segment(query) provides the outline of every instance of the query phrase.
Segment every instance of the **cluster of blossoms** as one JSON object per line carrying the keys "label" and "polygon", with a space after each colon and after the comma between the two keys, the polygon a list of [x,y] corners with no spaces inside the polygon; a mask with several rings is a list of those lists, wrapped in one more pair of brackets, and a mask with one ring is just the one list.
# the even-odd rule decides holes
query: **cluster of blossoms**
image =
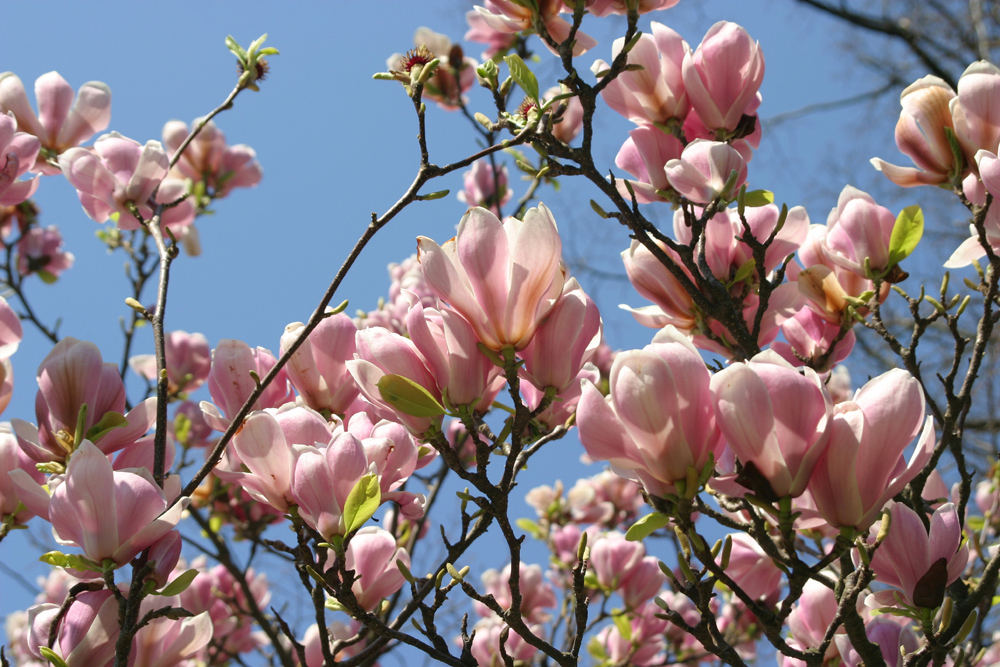
{"label": "cluster of blossoms", "polygon": [[[453,589],[468,593],[477,620],[456,639],[464,658],[489,667],[529,662],[561,632],[578,653],[582,644],[601,667],[754,660],[762,636],[778,647],[783,667],[822,663],[853,666],[934,650],[936,664],[960,642],[950,620],[984,568],[996,566],[998,471],[975,491],[982,517],[964,517],[971,475],[951,493],[926,467],[941,455],[922,383],[903,368],[879,374],[851,395],[839,365],[854,348],[853,324],[878,311],[913,247],[914,210],[894,215],[866,193],[847,185],[824,225],[811,225],[804,208],[778,208],[767,191],[747,192],[748,165],[758,144],[764,55],[742,26],[720,21],[695,49],[663,24],[612,45],[613,66],[599,59],[592,66],[604,103],[635,124],[615,162],[637,180],[605,182],[623,220],[641,204],[674,204],[673,236],[635,224],[633,242],[621,255],[630,281],[654,305],[627,310],[656,333],[644,348],[611,353],[595,301],[567,271],[555,217],[543,203],[527,209],[543,168],[513,217],[499,217],[512,195],[505,166],[480,158],[464,176],[464,213],[455,237],[442,244],[421,235],[416,256],[391,266],[389,299],[353,320],[336,308],[284,328],[277,357],[267,348],[180,331],[165,334],[161,358],[142,354],[128,360],[135,373],[161,390],[131,406],[120,370],[91,343],[63,337],[38,367],[34,420],[0,425],[0,538],[35,517],[48,522],[60,549],[42,556],[54,568],[34,606],[7,622],[11,648],[20,665],[109,666],[130,640],[131,664],[161,667],[242,663],[245,654],[271,652],[286,665],[315,667],[366,653],[370,664],[394,637],[387,618],[407,584],[423,617],[428,654],[449,651],[433,620]],[[42,175],[65,174],[90,218],[160,239],[160,228],[198,248],[192,223],[213,201],[262,178],[252,148],[228,145],[212,121],[168,122],[159,141],[142,144],[113,132],[81,146],[110,123],[110,91],[101,83],[84,84],[78,95],[54,72],[36,82],[37,117],[17,76],[0,74],[0,204],[19,225],[19,273],[54,277],[73,263],[56,230],[39,228],[31,201]],[[1000,69],[978,62],[960,80],[958,93],[930,77],[905,90],[897,139],[921,170],[875,164],[898,184],[960,184],[975,212],[1000,193],[1000,129],[984,107],[1000,89]],[[488,44],[489,59],[523,47],[524,31],[535,31],[552,51],[579,56],[597,44],[562,15],[642,14],[672,6],[677,0],[490,0],[470,14],[468,39]],[[412,52],[391,57],[389,76],[403,83],[410,96],[464,111],[476,80],[502,100],[509,93],[445,36],[420,28]],[[429,536],[427,513],[450,470],[476,490],[463,492],[458,542],[441,530],[450,559],[495,521],[510,548],[511,563],[482,573],[478,589],[449,561],[422,578],[413,576],[415,546]],[[532,455],[575,425],[588,460],[611,466],[565,491],[560,481],[527,493],[537,516],[515,523],[549,550],[549,569],[523,561],[506,500]],[[586,115],[571,83],[539,95],[520,57],[506,62],[530,104],[483,125],[491,143],[498,128],[537,131],[532,142],[544,160],[566,159]],[[232,561],[222,531],[291,562],[316,605],[316,622],[302,633],[268,621],[269,579]],[[9,361],[23,335],[18,314],[0,299],[0,410],[8,403],[13,385]],[[220,564],[183,560],[180,522],[195,517]],[[991,251],[979,241],[1000,239],[1000,219],[987,216],[948,263],[959,266]],[[678,564],[669,566],[652,553],[652,534],[672,539]],[[731,530],[711,549],[699,529],[709,518]],[[180,478],[199,449],[208,461],[187,488]],[[295,547],[263,536],[276,523],[293,529]],[[149,433],[167,402],[173,407],[168,432]],[[498,436],[487,416],[494,406],[510,411]],[[491,481],[490,459],[505,461],[500,483]],[[352,618],[326,624],[326,609]],[[131,585],[115,580],[129,566]]]}

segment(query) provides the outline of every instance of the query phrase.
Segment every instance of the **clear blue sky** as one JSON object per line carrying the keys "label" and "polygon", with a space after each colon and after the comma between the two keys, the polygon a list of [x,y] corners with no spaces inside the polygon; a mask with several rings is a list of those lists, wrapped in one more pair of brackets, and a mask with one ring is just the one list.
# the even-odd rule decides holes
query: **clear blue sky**
{"label": "clear blue sky", "polygon": [[[399,84],[370,79],[391,53],[411,49],[413,30],[421,24],[460,40],[465,30],[466,2],[339,2],[86,2],[7,3],[0,20],[1,70],[12,70],[31,88],[36,77],[55,68],[75,87],[89,80],[104,80],[113,90],[111,129],[137,140],[159,139],[163,124],[170,119],[190,120],[209,111],[223,99],[235,81],[235,63],[222,44],[228,32],[244,44],[268,31],[268,44],[281,50],[260,93],[246,92],[216,121],[231,143],[248,143],[256,149],[265,174],[257,190],[236,192],[216,205],[217,215],[199,221],[204,256],[175,262],[167,318],[167,328],[203,332],[213,346],[220,338],[235,338],[276,350],[285,324],[308,317],[333,274],[374,211],[382,213],[407,188],[417,167],[415,118]],[[875,87],[868,73],[859,73],[838,45],[842,30],[789,0],[683,0],[676,8],[653,16],[679,31],[694,48],[711,24],[723,18],[740,22],[761,43],[767,60],[762,118]],[[774,190],[780,202],[808,205],[814,222],[822,222],[851,172],[851,182],[864,188],[872,179],[867,157],[897,158],[891,136],[896,110],[866,116],[856,109],[841,116],[820,114],[764,131],[763,145],[750,166],[750,184]],[[119,318],[128,314],[122,255],[107,255],[93,235],[99,227],[83,214],[72,188],[60,177],[45,177],[37,195],[44,224],[59,224],[77,263],[55,287],[32,283],[28,290],[41,317],[49,323],[62,316],[61,334],[97,342],[109,361],[120,358]],[[384,265],[412,254],[418,233],[441,241],[451,236],[465,206],[452,197],[413,205],[373,242],[336,300],[351,299],[350,311],[372,307],[389,287]],[[566,251],[608,271],[622,272],[617,253],[629,244],[625,231],[596,219],[586,202],[592,195],[568,183],[561,193],[542,193],[564,232]],[[642,302],[624,283],[584,278],[584,286],[598,298],[612,347],[642,347],[653,334],[619,314],[616,304]],[[34,420],[34,372],[49,346],[27,325],[25,341],[15,357],[15,397],[4,416]],[[429,104],[429,138],[434,162],[445,163],[474,151],[476,135],[466,122]],[[555,444],[520,491],[547,480],[539,472],[559,470],[568,489],[577,477],[598,472],[575,464],[582,450],[573,437]],[[605,135],[596,155],[609,169],[629,126],[608,109],[596,122]],[[20,536],[4,545],[2,561],[32,580],[43,569],[32,563],[35,553]],[[0,616],[27,605],[31,597],[0,571]],[[602,43],[582,59],[584,72],[594,58],[609,59],[613,32],[584,27]],[[547,52],[540,50],[543,62],[535,68],[545,90],[558,76]],[[885,128],[865,135],[865,151],[852,144],[861,124]],[[488,111],[486,96],[474,89],[470,108]],[[428,188],[460,190],[459,174]],[[136,352],[153,350],[148,329],[140,334]],[[480,554],[473,570],[505,565]],[[478,58],[482,45],[467,44],[467,53]],[[47,532],[37,525],[32,532],[45,539]],[[514,181],[515,197],[525,187]]]}

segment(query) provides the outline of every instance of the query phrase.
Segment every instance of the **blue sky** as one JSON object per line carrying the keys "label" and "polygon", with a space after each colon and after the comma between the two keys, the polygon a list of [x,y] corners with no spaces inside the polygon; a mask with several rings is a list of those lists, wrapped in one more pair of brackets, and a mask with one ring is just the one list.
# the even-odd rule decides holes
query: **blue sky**
{"label": "blue sky", "polygon": [[[265,177],[256,190],[236,192],[216,205],[216,215],[198,221],[204,255],[175,262],[166,328],[202,332],[212,344],[225,337],[275,349],[286,323],[306,319],[372,213],[389,208],[411,181],[418,165],[413,111],[398,83],[371,80],[390,54],[412,48],[412,33],[421,24],[461,40],[469,2],[390,2],[193,3],[61,2],[7,4],[0,21],[1,71],[14,71],[30,88],[36,77],[55,68],[75,87],[89,80],[104,80],[113,90],[111,129],[142,142],[158,138],[168,119],[192,120],[218,105],[235,81],[235,64],[222,42],[228,33],[245,45],[264,32],[280,51],[259,93],[246,92],[216,121],[231,143],[247,143],[256,149]],[[683,0],[676,8],[651,16],[679,31],[694,48],[711,24],[723,18],[741,23],[762,44],[767,63],[761,112],[763,118],[875,88],[877,81],[854,65],[838,46],[845,33],[836,25],[788,0]],[[874,154],[899,162],[891,137],[898,107],[882,105],[835,114],[817,114],[765,130],[762,146],[750,165],[750,186],[770,189],[791,206],[805,203],[815,222],[823,222],[846,181],[863,188],[874,179],[866,159]],[[85,216],[70,185],[58,176],[45,178],[37,195],[44,225],[59,224],[77,264],[55,285],[30,284],[29,294],[43,321],[62,319],[61,334],[97,342],[109,361],[121,358],[119,318],[128,315],[121,254],[108,255],[93,235],[99,227]],[[349,311],[371,308],[389,288],[385,265],[414,253],[417,234],[443,241],[452,235],[465,206],[454,198],[462,179],[455,173],[427,190],[452,189],[449,198],[412,205],[373,241],[336,299],[350,299]],[[586,202],[593,194],[566,181],[562,192],[540,194],[559,222],[567,254],[609,271],[622,273],[617,253],[628,246],[626,231],[596,218]],[[582,277],[602,308],[610,344],[615,348],[641,347],[653,334],[619,313],[617,304],[643,302],[624,282]],[[432,160],[442,165],[477,150],[475,131],[462,119],[428,104],[428,131]],[[14,357],[16,396],[3,417],[33,420],[34,373],[49,346],[27,325],[25,342]],[[574,438],[566,438],[535,464],[541,471],[560,470],[568,489],[577,477],[598,472],[575,464],[582,450]],[[595,154],[608,170],[630,126],[608,109],[596,119],[603,136]],[[32,563],[34,554],[21,535],[5,544],[3,561],[31,579],[42,569]],[[612,20],[605,26],[584,25],[601,43],[581,59],[583,72],[595,58],[609,59],[611,41],[624,22]],[[0,616],[26,605],[31,597],[0,571]],[[534,68],[545,90],[559,77],[549,53],[539,49],[543,61]],[[489,112],[487,96],[473,89],[469,108]],[[149,329],[140,333],[135,352],[152,351]],[[534,471],[519,492],[550,479]],[[478,58],[482,45],[466,44],[467,54]],[[481,567],[505,565],[480,554]],[[526,187],[512,178],[516,197]],[[863,151],[853,140],[863,134]]]}

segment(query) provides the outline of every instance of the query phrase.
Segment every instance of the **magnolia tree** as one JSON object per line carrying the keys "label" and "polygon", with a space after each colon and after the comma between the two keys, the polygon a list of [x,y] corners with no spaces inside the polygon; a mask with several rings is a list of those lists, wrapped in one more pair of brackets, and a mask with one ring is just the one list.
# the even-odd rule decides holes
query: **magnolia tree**
{"label": "magnolia tree", "polygon": [[[0,74],[0,207],[9,302],[0,303],[1,406],[14,392],[10,361],[28,325],[53,342],[33,385],[35,412],[0,428],[0,541],[31,522],[47,522],[60,549],[37,555],[52,568],[33,607],[8,617],[4,666],[372,665],[391,653],[455,666],[743,664],[773,654],[782,665],[991,665],[997,662],[990,611],[998,585],[999,471],[977,470],[966,460],[965,421],[1000,311],[1000,157],[1000,69],[986,61],[971,63],[955,87],[930,74],[903,89],[895,141],[915,166],[873,158],[874,166],[899,187],[940,186],[968,209],[970,233],[945,264],[963,279],[930,288],[908,284],[905,263],[923,236],[924,217],[916,205],[894,212],[848,185],[823,225],[746,184],[760,132],[764,50],[742,26],[724,21],[686,39],[668,26],[674,0],[487,0],[470,13],[465,41],[486,45],[479,62],[445,36],[420,27],[412,51],[395,55],[375,78],[397,83],[417,133],[418,170],[397,203],[372,218],[307,321],[288,324],[269,349],[171,329],[168,302],[172,264],[181,251],[200,252],[194,221],[235,190],[256,185],[262,172],[250,147],[229,145],[214,120],[250,91],[262,91],[274,47],[225,41],[240,66],[234,88],[217,108],[190,124],[168,121],[159,142],[101,133],[111,126],[111,90],[95,81],[74,89],[55,71],[36,80],[34,107],[17,73]],[[25,281],[55,281],[74,264],[57,228],[43,222],[32,199],[39,188],[73,188],[107,248],[131,260],[124,356],[57,332],[26,298]],[[593,192],[588,210],[621,229],[621,259],[637,294],[627,308],[650,336],[644,348],[613,352],[595,302],[566,268],[557,220],[568,213],[542,203],[557,178],[579,181]],[[378,307],[349,318],[341,284],[370,241],[413,203],[449,196],[433,182],[460,173],[467,210],[450,241],[417,237],[418,255],[390,265],[391,287]],[[530,490],[531,519],[509,497],[536,454],[575,429],[583,448],[573,453],[605,468],[567,490],[558,482]],[[451,111],[455,123],[472,122],[482,147],[447,165],[434,162],[425,117]],[[896,357],[898,366],[854,388],[843,366],[864,328]],[[314,624],[299,624],[273,605],[264,563],[294,567],[293,598]],[[614,166],[595,159],[594,114],[604,105],[635,124],[629,135],[599,138],[620,148]],[[932,378],[922,373],[920,340],[931,327],[947,331],[954,342],[949,372]],[[467,564],[489,528],[502,537],[494,568],[474,573]],[[888,299],[903,305],[913,320],[905,336],[886,326],[881,309]],[[141,323],[151,324],[154,355],[130,354]],[[621,31],[611,45],[600,45],[584,31],[602,21]],[[509,171],[515,166],[530,182],[515,202]],[[146,400],[130,402],[124,386],[146,379]],[[533,55],[554,63],[552,80],[540,82]],[[442,501],[457,486],[460,505]]]}

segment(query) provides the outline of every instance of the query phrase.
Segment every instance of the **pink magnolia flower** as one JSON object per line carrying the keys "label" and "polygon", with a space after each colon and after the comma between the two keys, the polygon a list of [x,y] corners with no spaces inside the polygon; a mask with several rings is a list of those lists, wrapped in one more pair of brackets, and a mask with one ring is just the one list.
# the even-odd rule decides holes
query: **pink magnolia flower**
{"label": "pink magnolia flower", "polygon": [[617,624],[613,623],[605,627],[593,639],[603,650],[610,664],[626,664],[638,667],[651,667],[655,665],[663,664],[665,644],[664,633],[671,625],[668,620],[656,617],[660,612],[659,607],[651,601],[637,608],[629,621],[630,632],[628,637],[623,636]]}
{"label": "pink magnolia flower", "polygon": [[965,153],[966,158],[971,166],[978,150],[996,151],[1000,141],[1000,74],[1000,68],[984,59],[970,65],[960,77],[957,87],[957,96],[950,101],[950,109],[956,136]]}
{"label": "pink magnolia flower", "polygon": [[108,413],[124,414],[126,403],[125,391],[116,363],[104,362],[97,345],[67,337],[55,345],[39,366],[37,376],[39,389],[35,400],[37,427],[21,420],[11,420],[21,448],[36,462],[63,461],[82,443],[74,441],[82,406],[87,405],[82,434],[107,455],[136,442],[155,422],[156,398],[152,397],[139,404],[125,415],[127,425],[93,434],[90,430]]}
{"label": "pink magnolia flower", "polygon": [[[747,172],[746,162],[739,152],[726,143],[701,140],[695,140],[684,148],[679,159],[669,160],[665,165],[666,177],[671,187],[680,195],[696,203],[707,204],[719,197],[733,198],[746,180]],[[726,187],[727,182],[734,170],[738,175],[733,185]]]}
{"label": "pink magnolia flower", "polygon": [[936,608],[943,602],[946,587],[958,579],[969,562],[969,546],[963,543],[962,530],[956,508],[952,503],[945,503],[932,514],[929,532],[917,513],[902,503],[895,503],[890,510],[891,520],[888,535],[872,558],[871,566],[879,582],[901,590],[906,603],[917,607]]}
{"label": "pink magnolia flower", "polygon": [[[179,606],[195,614],[207,613],[212,623],[214,641],[232,656],[252,651],[265,642],[258,633],[251,632],[256,621],[248,613],[248,600],[242,588],[222,564],[206,570],[206,560],[203,555],[191,562],[190,567],[200,571],[191,585],[181,593]],[[258,608],[265,609],[271,597],[266,574],[257,572],[251,567],[245,574],[252,597]]]}
{"label": "pink magnolia flower", "polygon": [[[256,388],[256,384],[250,373],[251,369],[262,379],[277,362],[270,350],[260,347],[252,349],[243,341],[225,339],[220,341],[212,354],[212,366],[207,381],[213,404],[203,400],[200,405],[206,420],[212,428],[218,431],[225,431],[234,417]],[[280,406],[294,400],[294,393],[284,367],[252,406],[254,410]]]}
{"label": "pink magnolia flower", "polygon": [[[323,651],[320,641],[321,637],[318,626],[314,623],[306,631],[301,641],[305,648],[305,667],[325,667]],[[360,621],[352,620],[348,623],[337,621],[333,622],[327,629],[328,634],[331,644],[337,640],[350,639],[357,636],[362,628]],[[356,643],[352,643],[334,654],[334,659],[339,661],[354,656],[366,647],[368,640],[363,640]],[[373,663],[373,667],[378,667],[378,663]]]}
{"label": "pink magnolia flower", "polygon": [[634,610],[656,595],[665,581],[665,575],[660,571],[657,558],[646,555],[646,551],[641,542],[627,542],[623,534],[616,532],[609,532],[601,538],[591,540],[592,547],[590,565],[594,572],[598,582],[606,592],[616,592],[620,594],[627,608]]}
{"label": "pink magnolia flower", "polygon": [[[527,565],[522,562],[519,566],[518,585],[522,596],[520,610],[522,617],[529,623],[541,623],[551,618],[548,610],[554,608],[557,602],[554,590],[544,579],[541,567],[537,564]],[[510,584],[511,567],[509,563],[502,571],[491,569],[484,571],[481,578],[485,592],[491,595],[502,608],[510,610],[512,603]],[[491,617],[494,613],[481,603],[475,601],[473,605],[479,616]]]}
{"label": "pink magnolia flower", "polygon": [[[519,662],[529,661],[537,652],[536,648],[524,641],[522,637],[512,630],[496,616],[480,619],[473,628],[475,635],[472,642],[471,652],[479,667],[503,667],[505,663],[500,651],[501,637],[506,629],[507,634],[503,652],[512,659]],[[536,634],[541,631],[542,626],[531,626],[532,631]]]}
{"label": "pink magnolia flower", "polygon": [[675,482],[687,479],[689,466],[700,471],[712,455],[718,458],[722,444],[710,396],[710,374],[694,346],[672,326],[658,332],[652,343],[641,350],[623,352],[618,355],[612,368],[609,394],[606,399],[592,383],[585,382],[576,415],[581,441],[591,459],[608,461],[615,467],[636,476],[649,492],[656,495],[675,492]]}
{"label": "pink magnolia flower", "polygon": [[0,206],[9,206],[22,203],[34,194],[39,184],[38,177],[22,181],[17,180],[33,166],[40,149],[39,140],[30,134],[17,131],[18,125],[12,113],[0,114]]}
{"label": "pink magnolia flower", "polygon": [[778,353],[784,359],[794,366],[803,365],[803,360],[819,372],[824,373],[848,357],[857,339],[852,329],[836,345],[826,364],[821,367],[814,365],[821,357],[827,353],[840,333],[840,326],[825,319],[808,307],[804,307],[793,317],[783,322],[780,327],[784,340],[771,343],[770,349]]}
{"label": "pink magnolia flower", "polygon": [[792,637],[803,647],[808,648],[817,647],[822,644],[826,631],[836,616],[838,605],[834,591],[816,580],[810,580],[804,585],[802,595],[797,602],[788,617],[788,626]]}
{"label": "pink magnolia flower", "polygon": [[420,456],[418,444],[403,426],[395,422],[384,420],[373,423],[366,413],[358,413],[351,417],[346,430],[362,442],[369,465],[378,475],[382,499],[396,503],[404,520],[413,520],[422,517],[425,499],[423,495],[401,490],[415,470],[425,467],[437,454]]}
{"label": "pink magnolia flower", "polygon": [[[872,619],[865,624],[865,632],[871,642],[878,646],[887,667],[903,667],[905,656],[919,649],[921,644],[911,624],[901,624],[896,618],[888,616],[880,616]],[[863,662],[861,657],[854,648],[846,634],[837,634],[834,638],[839,653],[843,660],[845,667],[861,667]]]}
{"label": "pink magnolia flower", "polygon": [[[211,352],[207,339],[200,333],[190,334],[184,331],[176,331],[165,334],[165,354],[169,394],[174,395],[182,391],[187,392],[194,391],[204,383],[211,370]],[[156,380],[156,355],[136,355],[129,360],[129,365],[138,375],[152,381]]]}
{"label": "pink magnolia flower", "polygon": [[559,299],[565,279],[561,263],[561,242],[554,218],[543,203],[525,213],[523,220],[508,218],[503,224],[493,213],[481,208],[470,209],[461,219],[457,236],[442,246],[425,237],[418,237],[418,256],[429,288],[469,322],[482,342],[491,349],[498,350],[508,346],[520,350],[527,346],[537,327]]}
{"label": "pink magnolia flower", "polygon": [[54,533],[61,544],[79,546],[89,559],[99,564],[109,558],[119,566],[126,564],[140,552],[174,529],[187,502],[183,499],[168,508],[168,499],[146,468],[115,471],[106,455],[86,439],[70,459],[64,480],[53,492],[49,506],[49,516]]}
{"label": "pink magnolia flower", "polygon": [[[286,367],[288,376],[304,403],[315,410],[343,415],[360,391],[347,370],[346,362],[353,359],[356,350],[355,339],[357,328],[350,318],[341,313],[326,318],[318,325],[292,356]],[[300,321],[287,325],[281,339],[280,350],[283,355],[301,335],[304,326]]]}
{"label": "pink magnolia flower", "polygon": [[[17,440],[7,423],[2,423],[0,427],[0,471],[0,519],[15,513],[19,505],[18,489],[11,478],[9,472],[20,469],[36,483],[40,485],[45,483],[45,475],[35,467],[35,461],[29,458],[18,445]],[[14,521],[18,524],[23,524],[33,517],[34,513],[27,509],[23,509],[15,514]]]}
{"label": "pink magnolia flower", "polygon": [[[68,667],[106,667],[114,663],[115,645],[119,632],[118,603],[111,590],[81,592],[70,606],[59,627],[56,641],[52,648]],[[38,649],[47,646],[51,628],[59,613],[60,605],[52,603],[43,603],[28,609],[29,632],[28,646],[33,655],[40,659],[41,664],[49,664]]]}
{"label": "pink magnolia flower", "polygon": [[458,200],[472,207],[481,207],[486,208],[498,215],[501,207],[508,203],[514,192],[508,188],[508,175],[506,166],[501,164],[495,172],[488,160],[479,160],[474,162],[471,169],[463,174],[464,190],[457,195]]}
{"label": "pink magnolia flower", "polygon": [[[690,107],[682,76],[682,63],[691,51],[689,46],[678,33],[663,24],[651,22],[652,34],[643,33],[628,54],[628,64],[640,65],[643,69],[622,72],[602,90],[601,96],[612,109],[631,121],[640,125],[665,124],[672,120],[684,121]],[[625,46],[623,37],[614,41],[612,48],[612,60],[617,56]],[[596,60],[590,69],[596,74],[610,67],[604,60]]]}
{"label": "pink magnolia flower", "polygon": [[[152,219],[155,205],[171,203],[185,196],[187,186],[180,179],[166,179],[169,159],[160,142],[150,140],[144,146],[113,131],[99,138],[91,149],[70,148],[59,156],[59,164],[65,176],[75,188],[86,213],[96,222],[102,223],[111,218],[122,230],[134,230],[140,228],[140,223],[128,208],[131,203],[145,220]],[[161,226],[185,227],[194,220],[195,204],[187,198],[181,203],[164,211],[161,218]]]}
{"label": "pink magnolia flower", "polygon": [[578,284],[574,277],[565,284],[562,297],[537,330],[530,344],[521,352],[520,357],[524,361],[523,374],[535,387],[544,391],[548,387],[554,387],[558,393],[567,389],[578,376],[583,367],[593,356],[602,339],[602,321],[596,305]]}
{"label": "pink magnolia flower", "polygon": [[[554,137],[566,144],[570,144],[582,130],[584,110],[577,95],[557,102],[553,107],[550,116],[553,120],[551,130]],[[543,95],[543,99],[547,101],[558,95],[570,92],[561,86],[548,89]]]}
{"label": "pink magnolia flower", "polygon": [[[174,619],[163,617],[152,620],[136,632],[130,658],[136,660],[134,664],[146,667],[174,667],[184,664],[204,649],[213,638],[213,625],[212,620],[206,611],[188,618]],[[140,607],[140,615],[168,605],[179,605],[179,600],[176,596],[165,598],[149,597],[145,599]]]}
{"label": "pink magnolia flower", "polygon": [[432,374],[436,383],[435,393],[439,393],[446,404],[457,406],[475,405],[489,389],[499,370],[489,358],[478,349],[476,333],[466,320],[453,310],[443,306],[439,309],[424,308],[414,294],[413,304],[407,317],[407,327],[410,337],[423,359],[426,367]]}
{"label": "pink magnolia flower", "polygon": [[869,259],[872,271],[879,272],[888,268],[889,256],[888,248],[891,235],[897,217],[884,207],[878,205],[870,195],[849,185],[840,194],[837,207],[832,210],[827,220],[826,247],[831,251],[828,255],[833,262],[861,276],[865,276],[865,259]]}
{"label": "pink magnolia flower", "polygon": [[[0,360],[6,361],[16,352],[23,337],[23,329],[20,318],[4,298],[0,296]],[[7,403],[3,403],[1,410]]]}
{"label": "pink magnolia flower", "polygon": [[900,151],[912,159],[917,168],[896,166],[878,158],[872,158],[871,163],[891,181],[903,187],[945,184],[964,171],[964,164],[955,164],[955,157],[946,135],[948,129],[955,130],[949,106],[956,94],[949,85],[938,77],[928,75],[918,80],[903,90],[900,99],[902,109],[895,131],[896,144]]}
{"label": "pink magnolia flower", "polygon": [[781,590],[782,572],[754,539],[745,533],[732,534],[732,546],[729,564],[726,572],[743,591],[752,599],[768,598]]}
{"label": "pink magnolia flower", "polygon": [[403,548],[397,547],[395,538],[388,531],[375,527],[365,527],[358,531],[350,540],[345,557],[346,569],[354,571],[357,578],[352,585],[352,590],[360,606],[369,612],[377,608],[381,600],[392,595],[405,584],[405,579],[396,562],[400,561],[407,567],[411,566],[409,555]]}
{"label": "pink magnolia flower", "polygon": [[[516,35],[507,31],[502,32],[492,28],[478,11],[472,10],[466,13],[466,19],[469,29],[463,37],[465,41],[486,44],[488,48],[480,57],[485,61],[507,51],[516,41]],[[489,13],[500,14],[499,10],[491,0],[483,0],[484,7]]]}
{"label": "pink magnolia flower", "polygon": [[810,368],[797,369],[772,351],[766,349],[747,362],[735,363],[714,375],[711,382],[716,418],[729,445],[745,467],[751,465],[766,481],[764,489],[758,488],[753,476],[739,482],[764,498],[772,494],[777,497],[801,495],[808,483],[813,470],[829,441],[828,425],[832,416],[832,403],[818,374]]}
{"label": "pink magnolia flower", "polygon": [[318,445],[325,446],[332,437],[325,420],[308,408],[290,407],[273,412],[259,411],[250,414],[231,442],[232,452],[227,466],[218,466],[215,471],[216,476],[226,482],[236,484],[258,501],[266,503],[281,512],[287,512],[294,503],[291,490],[293,461],[292,448],[294,444],[313,446]]}
{"label": "pink magnolia flower", "polygon": [[[558,15],[564,8],[563,0],[539,0],[535,10],[514,0],[492,0],[490,8],[475,5],[475,9],[490,28],[502,33],[515,33],[534,29],[541,24],[556,43],[563,43],[569,36],[571,24]],[[577,31],[572,55],[578,56],[593,48],[598,42],[583,32]],[[549,46],[549,50],[556,51]]]}
{"label": "pink magnolia flower", "polygon": [[[900,491],[920,470],[930,457],[936,439],[932,417],[925,418],[925,401],[920,385],[910,374],[901,369],[894,369],[873,379],[855,393],[853,400],[837,404],[830,428],[830,442],[815,468],[808,486],[818,512],[830,525],[865,530],[872,524],[887,501]],[[919,440],[908,464],[904,458],[904,450],[919,434]]]}
{"label": "pink magnolia flower", "polygon": [[721,131],[731,132],[737,128],[743,116],[753,104],[764,75],[764,57],[758,43],[753,41],[744,28],[734,23],[720,21],[711,27],[694,53],[685,56],[682,66],[682,74],[689,101],[700,119],[710,131]]}
{"label": "pink magnolia flower", "polygon": [[54,224],[45,228],[33,227],[23,234],[17,246],[17,263],[18,271],[23,277],[37,273],[42,274],[43,279],[50,282],[61,274],[61,272],[72,267],[75,259],[73,254],[63,250],[63,238],[59,230]]}
{"label": "pink magnolia flower", "polygon": [[434,372],[427,367],[423,356],[411,340],[378,327],[360,330],[356,333],[357,358],[346,363],[348,369],[366,400],[375,407],[375,411],[381,418],[397,421],[405,426],[415,436],[421,436],[434,425],[440,425],[442,416],[426,417],[410,415],[398,409],[383,398],[377,383],[386,375],[398,375],[411,380],[430,393],[432,397],[440,403],[443,399]]}
{"label": "pink magnolia flower", "polygon": [[[602,17],[611,14],[623,15],[627,13],[629,3],[625,0],[586,0],[587,11],[597,17]],[[668,9],[677,4],[680,0],[639,0],[637,4],[637,10],[640,15],[655,11]],[[576,3],[572,0],[567,5],[573,5]],[[653,23],[654,29],[657,24]]]}
{"label": "pink magnolia flower", "polygon": [[[639,323],[645,326],[659,329],[669,324],[684,332],[690,332],[698,325],[692,297],[679,281],[653,254],[650,250],[634,239],[629,248],[621,253],[626,272],[632,285],[640,295],[656,304],[635,309],[624,305],[619,306],[631,313]],[[663,244],[657,241],[659,247],[686,275],[690,275],[675,252]]]}
{"label": "pink magnolia flower", "polygon": [[[975,160],[985,191],[997,198],[1000,194],[1000,160],[996,153],[985,150],[979,150],[975,155]],[[970,225],[971,236],[959,246],[944,265],[945,268],[959,268],[969,265],[974,261],[986,255],[986,251],[980,242],[978,232],[974,225]],[[987,212],[984,224],[987,241],[996,252],[1000,247],[1000,206],[991,205]]]}
{"label": "pink magnolia flower", "polygon": [[38,117],[32,110],[23,84],[17,76],[10,72],[0,73],[0,111],[13,113],[21,129],[38,138],[42,149],[36,161],[32,159],[28,167],[45,174],[51,175],[60,173],[60,169],[49,164],[48,160],[55,157],[72,147],[78,146],[98,132],[105,130],[110,122],[111,91],[107,85],[93,80],[82,85],[74,100],[73,88],[54,70],[39,77],[35,83],[35,93],[39,111]]}
{"label": "pink magnolia flower", "polygon": [[[681,157],[684,146],[676,137],[652,126],[641,126],[629,132],[629,137],[622,146],[616,157],[615,163],[637,179],[629,182],[635,195],[636,201],[640,203],[650,203],[656,201],[668,201],[670,185],[665,170],[666,164]],[[623,197],[632,197],[622,179],[615,182]]]}
{"label": "pink magnolia flower", "polygon": [[[188,146],[174,167],[178,178],[190,178],[194,182],[204,181],[210,195],[215,198],[223,198],[236,188],[255,187],[262,179],[262,171],[254,150],[245,144],[227,146],[224,134],[210,120]],[[172,158],[190,132],[188,126],[181,121],[173,120],[165,125],[162,132],[163,146]]]}

